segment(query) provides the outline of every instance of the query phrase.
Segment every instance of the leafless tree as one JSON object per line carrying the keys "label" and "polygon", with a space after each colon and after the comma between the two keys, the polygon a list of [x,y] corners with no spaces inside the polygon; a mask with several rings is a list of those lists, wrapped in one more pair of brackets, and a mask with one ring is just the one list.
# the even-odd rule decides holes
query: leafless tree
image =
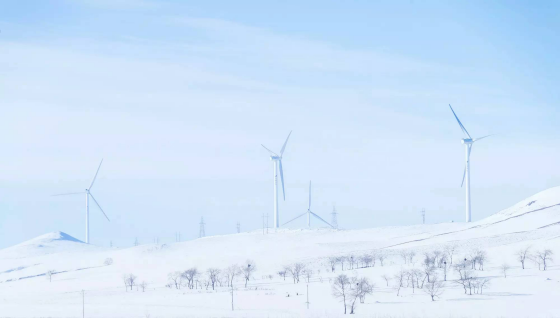
{"label": "leafless tree", "polygon": [[372,251],[370,255],[372,259],[371,261],[372,265],[372,267],[375,267],[376,262],[378,255],[378,251]]}
{"label": "leafless tree", "polygon": [[369,268],[371,264],[373,259],[371,255],[366,253],[360,257],[364,267]]}
{"label": "leafless tree", "polygon": [[386,282],[386,286],[388,287],[389,286],[390,276],[389,276],[385,274],[381,276]]}
{"label": "leafless tree", "polygon": [[148,284],[144,281],[142,281],[139,285],[139,286],[142,290],[142,292],[145,292],[146,287],[147,289]]}
{"label": "leafless tree", "polygon": [[351,254],[351,255],[347,257],[347,260],[350,265],[350,269],[353,269],[354,268],[354,264],[356,261],[356,260],[355,256]]}
{"label": "leafless tree", "polygon": [[180,289],[182,281],[182,273],[178,271],[176,271],[168,274],[168,278],[175,287],[176,289]]}
{"label": "leafless tree", "polygon": [[427,283],[431,282],[430,277],[435,271],[434,265],[430,263],[428,264],[424,264],[423,270],[425,277],[422,282],[422,287],[423,289],[424,282],[427,278]]}
{"label": "leafless tree", "polygon": [[518,260],[521,264],[522,265],[522,269],[525,269],[525,263],[526,259],[530,257],[530,250],[531,246],[528,246],[524,249],[522,249],[516,252],[516,255]]}
{"label": "leafless tree", "polygon": [[[338,257],[329,257],[328,260],[329,266],[330,264],[331,272],[335,272],[335,268],[337,263],[339,262]],[[285,279],[285,276],[284,277]]]}
{"label": "leafless tree", "polygon": [[553,261],[552,255],[553,257],[553,252],[549,249],[545,249],[543,250],[537,251],[535,256],[540,262],[543,266],[543,268],[544,272],[547,268],[547,262],[549,262]]}
{"label": "leafless tree", "polygon": [[403,258],[404,264],[407,264],[408,258],[408,252],[406,250],[403,250],[400,252],[400,256]]}
{"label": "leafless tree", "polygon": [[342,256],[338,257],[337,259],[341,266],[341,269],[344,270],[344,263],[346,262],[347,258],[348,257]]}
{"label": "leafless tree", "polygon": [[486,251],[482,250],[478,250],[475,258],[479,265],[479,270],[484,270],[484,265],[487,260],[487,255]]}
{"label": "leafless tree", "polygon": [[181,276],[183,278],[187,280],[187,285],[189,289],[194,289],[195,279],[199,273],[197,269],[198,268],[190,268],[182,273]]}
{"label": "leafless tree", "polygon": [[303,270],[302,273],[306,279],[309,284],[310,281],[311,276],[312,278],[313,272],[311,269],[307,268]]}
{"label": "leafless tree", "polygon": [[220,269],[214,268],[209,268],[207,271],[207,273],[208,279],[211,284],[212,288],[212,290],[215,290],[215,285],[218,280],[220,272],[221,272]]}
{"label": "leafless tree", "polygon": [[234,265],[229,266],[225,271],[228,282],[229,287],[233,287],[233,282],[234,278],[242,273],[242,272],[238,265],[234,264]]}
{"label": "leafless tree", "polygon": [[412,250],[411,249],[408,253],[408,258],[410,263],[413,264],[414,264],[414,257],[416,256],[416,252]]}
{"label": "leafless tree", "polygon": [[407,272],[401,269],[394,277],[396,281],[396,283],[395,285],[397,289],[397,296],[399,296],[400,290],[404,285],[406,277],[407,277]]}
{"label": "leafless tree", "polygon": [[428,282],[423,288],[424,292],[431,296],[432,301],[436,301],[434,299],[435,297],[439,297],[443,292],[444,284],[443,282],[438,280],[437,276],[433,276],[432,281],[433,282]]}
{"label": "leafless tree", "polygon": [[293,264],[287,268],[292,277],[294,281],[294,283],[298,283],[300,280],[300,276],[303,272],[305,269],[305,265],[302,263],[295,263]]}
{"label": "leafless tree", "polygon": [[453,263],[453,256],[457,249],[457,244],[452,244],[445,246],[444,251],[449,260],[450,265],[454,264]]}
{"label": "leafless tree", "polygon": [[136,285],[136,281],[137,277],[136,276],[132,274],[127,274],[129,275],[125,275],[125,281],[126,283],[132,291],[134,285]]}
{"label": "leafless tree", "polygon": [[256,264],[251,260],[247,260],[246,262],[246,266],[245,264],[242,269],[245,280],[245,287],[247,287],[247,284],[250,279],[251,275],[253,274],[256,269]]}
{"label": "leafless tree", "polygon": [[443,261],[441,258],[442,256],[442,252],[438,250],[435,250],[433,253],[433,261],[434,267],[442,268],[441,267],[441,265]]}
{"label": "leafless tree", "polygon": [[332,288],[332,292],[334,297],[339,299],[342,300],[344,307],[344,314],[348,313],[347,312],[347,308],[346,301],[347,297],[349,297],[351,283],[348,277],[344,274],[339,274],[334,280],[334,282]]}
{"label": "leafless tree", "polygon": [[373,292],[374,285],[370,284],[367,278],[364,277],[359,279],[355,277],[350,280],[349,292],[350,314],[354,314],[356,307],[356,302],[359,298],[361,304],[365,302],[365,297]]}
{"label": "leafless tree", "polygon": [[104,265],[107,266],[112,265],[113,263],[113,259],[111,258],[106,258],[104,262]]}
{"label": "leafless tree", "polygon": [[500,266],[500,270],[501,270],[504,276],[504,278],[507,278],[507,273],[511,267],[507,264],[505,263]]}
{"label": "leafless tree", "polygon": [[384,265],[384,261],[385,261],[387,257],[387,253],[383,251],[380,251],[377,255],[379,261],[381,266],[383,267]]}
{"label": "leafless tree", "polygon": [[46,275],[49,280],[49,282],[52,282],[52,277],[55,273],[55,271],[54,270],[50,270],[46,272]]}
{"label": "leafless tree", "polygon": [[490,284],[491,279],[489,278],[476,278],[475,281],[475,286],[477,287],[479,295],[480,294],[482,294],[484,288],[488,287]]}
{"label": "leafless tree", "polygon": [[123,276],[122,274],[122,279],[125,286],[125,291],[128,291],[128,287],[127,276],[125,273]]}

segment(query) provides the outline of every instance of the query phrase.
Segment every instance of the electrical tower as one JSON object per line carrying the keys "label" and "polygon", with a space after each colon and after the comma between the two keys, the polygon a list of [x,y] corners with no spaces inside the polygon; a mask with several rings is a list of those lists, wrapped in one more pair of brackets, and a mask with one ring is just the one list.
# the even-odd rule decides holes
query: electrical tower
{"label": "electrical tower", "polygon": [[424,225],[425,223],[425,210],[423,207],[422,212],[422,221]]}
{"label": "electrical tower", "polygon": [[204,228],[205,224],[203,218],[204,217],[201,217],[200,226],[199,234],[199,238],[205,237],[205,226]]}
{"label": "electrical tower", "polygon": [[240,233],[240,224],[241,223],[237,222],[237,233]]}
{"label": "electrical tower", "polygon": [[336,229],[338,229],[337,214],[335,206],[333,204],[333,211],[331,215],[332,215],[331,221],[331,225]]}

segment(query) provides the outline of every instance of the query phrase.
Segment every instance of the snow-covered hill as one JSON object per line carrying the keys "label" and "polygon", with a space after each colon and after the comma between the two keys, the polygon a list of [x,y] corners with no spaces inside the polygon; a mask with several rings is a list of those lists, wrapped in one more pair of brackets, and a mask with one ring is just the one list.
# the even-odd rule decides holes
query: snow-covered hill
{"label": "snow-covered hill", "polygon": [[[539,271],[534,263],[528,261],[528,269],[522,270],[514,252],[531,245],[532,252],[548,248],[560,255],[560,186],[537,194],[487,218],[473,223],[448,223],[354,230],[304,229],[285,229],[265,235],[260,231],[212,237],[165,245],[145,245],[129,248],[105,248],[88,245],[62,232],[50,233],[0,251],[0,316],[49,316],[76,317],[82,314],[82,288],[86,297],[86,316],[110,317],[173,316],[339,316],[343,314],[342,304],[332,296],[329,280],[340,273],[356,276],[366,276],[377,285],[374,294],[356,309],[358,316],[449,316],[453,317],[478,316],[560,316],[560,309],[554,301],[560,297],[560,268],[552,264],[547,271]],[[468,295],[452,280],[446,281],[445,293],[435,303],[421,291],[404,288],[400,296],[396,296],[396,290],[381,279],[382,275],[393,275],[401,270],[421,267],[422,253],[444,248],[451,244],[458,245],[457,260],[464,258],[474,249],[486,250],[489,258],[484,271],[478,271],[477,276],[492,278],[492,284],[482,295]],[[231,295],[228,287],[220,287],[215,291],[166,288],[169,273],[195,267],[202,271],[211,267],[223,269],[234,263],[244,265],[250,258],[257,266],[257,271],[246,289],[242,280],[236,281],[234,295],[235,311],[231,311]],[[359,256],[375,250],[389,254],[383,265],[342,271],[339,265],[333,274],[324,260],[332,256]],[[309,285],[309,310],[306,303],[306,283],[294,284],[289,277],[285,280],[277,275],[282,266],[301,261],[315,272]],[[125,291],[122,275],[132,273],[149,284],[146,291]],[[403,250],[414,250],[417,254],[415,262],[405,264],[399,253]],[[512,266],[507,278],[503,278],[499,268],[504,262]],[[51,283],[45,275],[50,269],[55,272]],[[107,258],[113,259],[112,265],[104,265]],[[457,276],[450,270],[450,280]]]}

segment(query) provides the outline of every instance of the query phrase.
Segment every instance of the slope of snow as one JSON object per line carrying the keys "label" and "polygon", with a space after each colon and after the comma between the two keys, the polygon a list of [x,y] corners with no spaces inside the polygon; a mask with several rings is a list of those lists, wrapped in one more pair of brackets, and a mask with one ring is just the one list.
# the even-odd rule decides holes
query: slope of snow
{"label": "slope of snow", "polygon": [[[257,317],[343,316],[342,304],[332,296],[330,280],[341,272],[351,276],[366,276],[377,285],[374,295],[358,306],[357,316],[462,317],[517,316],[560,317],[560,309],[554,301],[560,297],[560,268],[552,263],[547,271],[539,271],[535,263],[527,262],[527,269],[522,270],[516,259],[515,252],[528,246],[534,251],[548,247],[560,255],[560,186],[540,193],[492,216],[474,223],[448,223],[354,230],[306,229],[284,229],[264,235],[259,231],[197,239],[192,241],[160,245],[144,245],[123,249],[97,247],[85,244],[62,232],[51,233],[0,251],[0,315],[22,317],[54,316],[61,317],[81,316],[81,289],[86,290],[86,316],[109,317],[142,317],[147,315],[169,317]],[[457,276],[451,270],[442,299],[434,302],[420,290],[402,289],[400,296],[396,296],[396,290],[382,279],[382,275],[393,275],[401,269],[421,268],[421,254],[451,244],[458,245],[457,260],[466,257],[472,249],[484,249],[490,258],[484,269],[476,275],[491,278],[493,283],[483,294],[468,295],[452,280]],[[166,287],[169,273],[195,267],[202,271],[211,267],[223,269],[234,263],[242,265],[249,259],[257,265],[257,272],[245,288],[241,278],[235,282],[234,298],[237,310],[231,312],[231,296],[229,288],[181,290]],[[389,256],[382,268],[378,261],[375,267],[342,271],[339,264],[335,273],[331,272],[325,258],[332,256],[357,256],[375,250],[385,251]],[[314,271],[309,287],[310,304],[307,310],[306,282],[294,284],[290,277],[285,280],[276,274],[283,266],[294,262],[303,262]],[[148,291],[125,291],[121,276],[132,273],[148,284]],[[417,254],[415,264],[405,264],[399,254],[400,250],[414,250]],[[504,279],[500,267],[505,262],[513,267]],[[55,272],[51,282],[44,276],[49,269]],[[113,258],[113,265],[103,265],[106,258]]]}

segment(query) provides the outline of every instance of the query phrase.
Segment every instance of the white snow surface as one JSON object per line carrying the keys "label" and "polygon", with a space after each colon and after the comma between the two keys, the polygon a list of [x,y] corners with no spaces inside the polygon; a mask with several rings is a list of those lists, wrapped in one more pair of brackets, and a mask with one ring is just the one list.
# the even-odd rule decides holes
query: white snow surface
{"label": "white snow surface", "polygon": [[[519,250],[531,245],[531,251],[549,249],[560,255],[560,186],[539,193],[485,219],[471,223],[448,223],[354,230],[308,229],[284,229],[263,235],[261,230],[229,235],[207,237],[191,241],[159,245],[152,244],[126,248],[107,248],[88,245],[64,232],[53,232],[0,251],[0,317],[82,317],[82,290],[85,291],[85,317],[344,317],[343,304],[332,295],[330,279],[342,273],[352,276],[365,276],[376,285],[374,293],[356,307],[357,317],[560,317],[560,267],[552,262],[546,271],[539,270],[536,263],[528,261],[524,270],[514,254]],[[476,271],[477,276],[491,278],[491,285],[481,294],[466,294],[456,282],[457,274],[450,269],[443,295],[434,301],[420,289],[403,288],[398,297],[392,280],[388,287],[381,275],[394,275],[402,269],[421,268],[422,253],[441,249],[450,244],[457,245],[456,261],[464,258],[474,249],[485,249],[489,258],[483,271]],[[189,289],[185,287],[178,289],[166,287],[169,273],[196,267],[202,272],[211,267],[223,269],[234,263],[242,266],[250,258],[258,268],[246,287],[241,276],[235,282],[234,297],[235,310],[231,311],[231,290],[227,287]],[[375,267],[342,270],[339,264],[333,274],[325,259],[331,256],[358,256],[375,250],[385,251],[389,256],[382,267],[377,260]],[[301,261],[314,271],[311,281],[294,284],[289,275],[285,280],[277,275],[283,265]],[[138,288],[125,291],[122,275],[131,273],[149,284],[145,292]],[[405,264],[398,253],[403,250],[414,250],[417,254],[414,264]],[[505,262],[512,267],[505,279],[499,268]],[[50,270],[56,271],[50,282],[45,274]],[[104,265],[105,258],[113,258],[113,265]]]}

